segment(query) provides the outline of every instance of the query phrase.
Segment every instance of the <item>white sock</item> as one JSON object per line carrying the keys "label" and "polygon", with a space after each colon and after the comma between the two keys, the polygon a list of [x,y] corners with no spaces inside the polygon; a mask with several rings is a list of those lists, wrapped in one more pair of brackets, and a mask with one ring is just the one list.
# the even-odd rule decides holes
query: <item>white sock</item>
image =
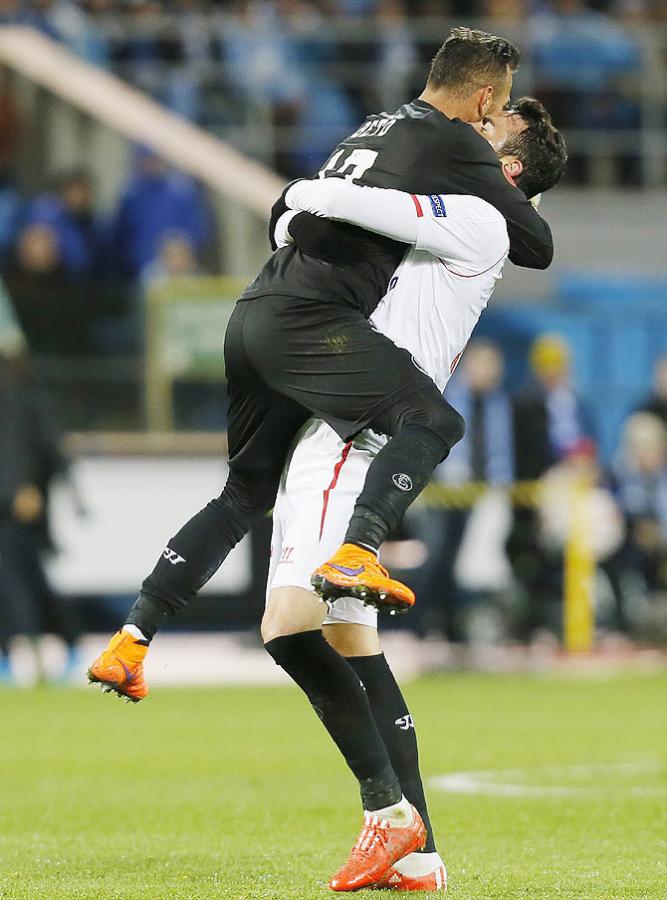
{"label": "white sock", "polygon": [[372,816],[378,816],[387,820],[392,825],[398,827],[405,827],[412,823],[414,816],[413,808],[409,801],[403,796],[399,802],[386,807],[370,811],[366,810],[364,814]]}
{"label": "white sock", "polygon": [[438,852],[424,853],[413,852],[404,857],[393,864],[393,868],[402,874],[412,877],[421,877],[430,874],[444,864]]}
{"label": "white sock", "polygon": [[147,641],[147,639],[140,629],[136,626],[132,624],[125,624],[122,629],[122,631],[128,633],[134,637],[139,640]]}

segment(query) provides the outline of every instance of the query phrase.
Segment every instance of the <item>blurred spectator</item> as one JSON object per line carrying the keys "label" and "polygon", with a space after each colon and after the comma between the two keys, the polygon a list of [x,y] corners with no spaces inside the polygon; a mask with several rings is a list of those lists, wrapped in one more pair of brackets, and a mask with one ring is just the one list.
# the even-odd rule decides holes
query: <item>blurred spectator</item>
{"label": "blurred spectator", "polygon": [[104,264],[104,231],[96,216],[93,186],[89,174],[83,169],[74,169],[57,179],[55,189],[39,196],[27,206],[24,216],[24,225],[42,225],[52,230],[56,236],[59,254],[65,271],[69,276],[90,278],[101,275]]}
{"label": "blurred spectator", "polygon": [[[451,640],[465,640],[473,626],[472,620],[485,605],[485,616],[494,602],[494,596],[507,580],[508,568],[503,549],[508,516],[501,498],[499,507],[496,497],[490,503],[484,496],[474,506],[468,501],[460,508],[435,508],[419,510],[415,517],[414,533],[428,548],[428,558],[418,577],[417,590],[421,601],[416,611],[423,634],[435,630],[444,631]],[[492,487],[507,487],[513,482],[514,473],[511,400],[502,389],[503,359],[496,345],[488,341],[474,340],[465,350],[458,375],[447,388],[447,398],[466,420],[466,431],[464,437],[434,473],[434,480],[442,484],[462,486],[472,483],[485,483]],[[455,563],[463,542],[476,545],[477,571],[473,577],[465,561],[469,555]],[[465,534],[474,525],[476,537]],[[484,551],[480,550],[482,538],[485,542]]]}
{"label": "blurred spectator", "polygon": [[67,470],[67,462],[60,449],[60,435],[54,420],[52,404],[40,394],[31,381],[24,358],[0,355],[0,526],[0,669],[6,677],[8,652],[13,641],[19,636],[35,639],[45,632],[53,632],[62,637],[68,648],[66,675],[76,666],[78,630],[73,613],[49,585],[44,568],[44,555],[53,549],[48,528],[48,495],[53,479]]}
{"label": "blurred spectator", "polygon": [[531,480],[539,477],[554,464],[565,457],[569,451],[582,437],[591,435],[587,412],[571,385],[571,364],[569,347],[561,337],[556,335],[542,335],[535,340],[530,351],[530,364],[534,381],[530,387],[518,395],[514,404],[514,438],[516,454],[516,472],[518,480]]}
{"label": "blurred spectator", "polygon": [[87,293],[85,283],[75,281],[66,274],[56,235],[52,228],[44,225],[30,225],[20,233],[14,257],[4,272],[5,283],[17,317],[31,350],[36,354],[51,355],[81,355],[89,351],[89,331],[94,299]]}
{"label": "blurred spectator", "polygon": [[154,262],[145,271],[144,281],[147,286],[175,279],[195,276],[201,273],[192,243],[185,237],[177,233],[165,235],[162,241],[158,256]]}
{"label": "blurred spectator", "polygon": [[197,257],[201,257],[211,233],[211,218],[202,189],[190,178],[169,169],[163,161],[147,148],[139,148],[136,153],[135,170],[121,198],[112,226],[114,253],[123,274],[133,280],[139,278],[156,259],[165,237],[171,234],[179,234],[190,243]]}
{"label": "blurred spectator", "polygon": [[[547,334],[538,337],[531,346],[530,357],[533,384],[514,399],[514,433],[516,477],[518,481],[534,481],[540,478],[553,466],[564,460],[591,433],[586,412],[570,383],[570,348],[560,336]],[[518,636],[528,638],[537,626],[544,623],[543,613],[551,607],[543,607],[536,600],[546,602],[548,597],[560,599],[561,587],[560,572],[550,565],[539,537],[539,521],[535,509],[530,506],[517,506],[514,510],[513,524],[507,543],[507,551],[525,610],[518,627]]]}
{"label": "blurred spectator", "polygon": [[654,366],[653,377],[653,393],[639,406],[639,411],[650,413],[660,419],[667,428],[667,355],[662,355],[657,360]]}
{"label": "blurred spectator", "polygon": [[647,590],[667,589],[667,430],[659,418],[649,413],[642,412],[631,415],[624,427],[621,449],[614,465],[614,472],[618,501],[625,516],[629,535],[623,562],[625,568],[640,578]]}
{"label": "blurred spectator", "polygon": [[529,620],[531,628],[548,627],[560,635],[562,618],[563,576],[564,555],[574,526],[574,514],[579,515],[585,520],[590,552],[600,574],[607,575],[610,604],[601,604],[602,584],[599,576],[594,583],[597,626],[608,626],[620,631],[627,630],[617,560],[617,554],[625,539],[625,528],[622,513],[605,479],[599,464],[596,445],[589,438],[582,438],[570,449],[565,458],[546,473],[537,496],[538,502],[539,543],[544,555],[543,590],[529,597]]}

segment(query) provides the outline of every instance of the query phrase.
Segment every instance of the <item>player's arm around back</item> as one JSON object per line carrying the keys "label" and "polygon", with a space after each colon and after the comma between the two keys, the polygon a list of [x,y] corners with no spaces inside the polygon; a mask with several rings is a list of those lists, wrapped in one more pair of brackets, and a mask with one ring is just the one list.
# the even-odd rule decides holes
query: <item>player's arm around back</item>
{"label": "player's arm around back", "polygon": [[505,175],[496,154],[488,143],[470,127],[460,132],[455,161],[466,192],[485,200],[497,209],[506,220],[510,244],[509,260],[518,266],[543,270],[551,264],[554,253],[553,237],[548,223],[542,218],[521,189],[512,184]]}
{"label": "player's arm around back", "polygon": [[461,195],[416,195],[391,189],[360,186],[342,179],[331,178],[322,180],[303,181],[293,185],[285,199],[290,208],[318,216],[350,223],[428,252],[444,260],[461,274],[474,275],[481,273],[507,255],[508,247],[507,225],[503,216],[488,203],[476,197]]}

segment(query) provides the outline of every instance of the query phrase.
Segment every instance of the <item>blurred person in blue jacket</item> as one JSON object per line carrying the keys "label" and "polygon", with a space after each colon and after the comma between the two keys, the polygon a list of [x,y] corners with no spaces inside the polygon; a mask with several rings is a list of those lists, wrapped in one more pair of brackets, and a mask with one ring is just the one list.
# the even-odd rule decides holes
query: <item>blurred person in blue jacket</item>
{"label": "blurred person in blue jacket", "polygon": [[166,235],[179,234],[191,244],[198,258],[200,258],[211,235],[211,215],[203,190],[193,179],[171,169],[149,148],[138,147],[135,157],[135,169],[121,198],[112,225],[112,245],[123,275],[133,281],[141,277],[144,270],[156,260]]}
{"label": "blurred person in blue jacket", "polygon": [[96,216],[94,191],[90,176],[85,169],[77,168],[63,174],[56,179],[53,189],[40,195],[27,205],[24,215],[23,225],[43,225],[52,229],[56,236],[59,252],[65,273],[76,278],[92,278],[100,275],[104,267],[105,247],[105,229]]}
{"label": "blurred person in blue jacket", "polygon": [[[465,436],[452,450],[447,460],[435,469],[433,478],[436,482],[454,486],[483,483],[492,487],[507,488],[514,480],[514,456],[511,400],[502,387],[504,365],[502,356],[497,346],[489,340],[478,339],[471,342],[463,354],[460,370],[447,388],[446,397],[467,422]],[[454,641],[466,640],[474,607],[489,599],[489,591],[463,591],[454,566],[475,504],[471,502],[464,506],[421,509],[414,516],[414,533],[426,545],[428,552],[427,560],[417,577],[417,589],[420,599],[415,611],[422,634],[441,631]],[[504,533],[498,543],[498,555],[503,553]]]}

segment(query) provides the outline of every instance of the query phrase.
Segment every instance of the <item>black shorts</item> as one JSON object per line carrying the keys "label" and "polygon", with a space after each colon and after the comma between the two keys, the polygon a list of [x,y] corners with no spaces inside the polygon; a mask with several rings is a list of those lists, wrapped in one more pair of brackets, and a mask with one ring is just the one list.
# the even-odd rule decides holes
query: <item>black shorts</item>
{"label": "black shorts", "polygon": [[368,320],[356,309],[332,302],[276,296],[267,296],[239,302],[230,319],[225,339],[225,358],[230,400],[228,429],[230,465],[250,470],[282,467],[291,443],[302,424],[311,416],[323,419],[345,440],[367,427],[391,436],[400,426],[403,415],[416,406],[442,405],[444,401],[435,383],[415,365],[410,354],[373,329]]}

